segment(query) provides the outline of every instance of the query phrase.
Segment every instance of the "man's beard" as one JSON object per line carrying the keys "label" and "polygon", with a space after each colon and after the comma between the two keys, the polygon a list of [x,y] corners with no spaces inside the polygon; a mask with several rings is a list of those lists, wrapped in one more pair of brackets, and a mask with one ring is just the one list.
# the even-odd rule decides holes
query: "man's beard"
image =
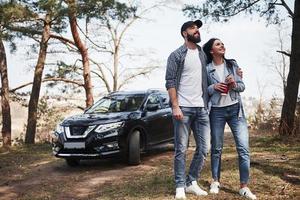
{"label": "man's beard", "polygon": [[199,43],[201,40],[200,34],[199,37],[195,37],[193,33],[193,35],[189,34],[187,34],[187,40],[190,42],[195,43]]}

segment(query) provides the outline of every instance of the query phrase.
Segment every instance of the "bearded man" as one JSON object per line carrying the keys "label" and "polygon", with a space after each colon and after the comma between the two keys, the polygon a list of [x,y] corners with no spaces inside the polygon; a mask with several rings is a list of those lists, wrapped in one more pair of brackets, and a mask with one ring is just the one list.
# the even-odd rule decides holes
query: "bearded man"
{"label": "bearded man", "polygon": [[[176,189],[175,199],[186,199],[185,192],[194,194],[198,196],[207,195],[207,192],[200,188],[197,182],[202,168],[210,148],[210,129],[208,111],[208,100],[206,62],[206,57],[201,47],[197,45],[201,40],[199,29],[203,24],[199,19],[195,21],[189,21],[184,23],[181,28],[181,34],[184,39],[184,44],[176,50],[170,54],[168,59],[165,80],[166,78],[166,86],[169,95],[172,108],[173,118],[175,151],[174,160],[174,174]],[[186,162],[186,154],[190,130],[192,130],[196,144],[196,149],[187,175],[185,172]]]}

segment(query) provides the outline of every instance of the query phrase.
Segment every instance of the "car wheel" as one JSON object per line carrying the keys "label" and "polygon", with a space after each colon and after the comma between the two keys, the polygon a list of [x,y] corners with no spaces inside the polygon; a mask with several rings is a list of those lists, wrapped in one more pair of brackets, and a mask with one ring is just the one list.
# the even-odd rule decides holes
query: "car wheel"
{"label": "car wheel", "polygon": [[71,167],[75,167],[79,165],[80,164],[80,160],[78,159],[71,158],[67,158],[66,161],[67,165]]}
{"label": "car wheel", "polygon": [[129,135],[128,144],[128,163],[131,165],[136,165],[140,164],[140,131],[136,130]]}

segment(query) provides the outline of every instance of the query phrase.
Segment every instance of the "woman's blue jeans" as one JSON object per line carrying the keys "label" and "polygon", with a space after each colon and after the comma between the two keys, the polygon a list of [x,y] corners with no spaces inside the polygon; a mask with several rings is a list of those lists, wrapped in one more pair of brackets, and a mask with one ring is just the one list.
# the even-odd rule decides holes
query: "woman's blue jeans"
{"label": "woman's blue jeans", "polygon": [[233,105],[224,107],[212,107],[210,114],[211,138],[211,164],[212,178],[218,181],[220,180],[221,162],[221,158],[223,146],[225,124],[227,123],[230,128],[234,138],[238,155],[239,170],[240,176],[240,183],[244,183],[247,184],[249,179],[250,164],[249,145],[249,137],[246,119],[244,116],[239,118],[238,116],[239,110],[239,103]]}
{"label": "woman's blue jeans", "polygon": [[[210,148],[210,129],[208,112],[205,108],[199,107],[181,107],[181,111],[183,112],[183,120],[177,120],[173,118],[174,130],[174,136],[175,134],[174,143],[175,149],[174,168],[175,180],[176,188],[181,187],[190,186],[191,182],[197,180],[200,172],[203,166],[205,160]],[[188,140],[190,129],[192,129],[196,144],[196,148],[190,167],[187,177],[185,174],[186,162],[186,155]]]}

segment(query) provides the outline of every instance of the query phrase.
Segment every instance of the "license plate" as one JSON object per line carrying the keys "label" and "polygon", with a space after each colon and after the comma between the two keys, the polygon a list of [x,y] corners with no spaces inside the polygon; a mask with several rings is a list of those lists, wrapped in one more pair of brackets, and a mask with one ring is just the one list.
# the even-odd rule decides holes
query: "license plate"
{"label": "license plate", "polygon": [[85,143],[83,142],[66,142],[68,143],[64,143],[64,148],[67,149],[84,149],[85,147]]}

